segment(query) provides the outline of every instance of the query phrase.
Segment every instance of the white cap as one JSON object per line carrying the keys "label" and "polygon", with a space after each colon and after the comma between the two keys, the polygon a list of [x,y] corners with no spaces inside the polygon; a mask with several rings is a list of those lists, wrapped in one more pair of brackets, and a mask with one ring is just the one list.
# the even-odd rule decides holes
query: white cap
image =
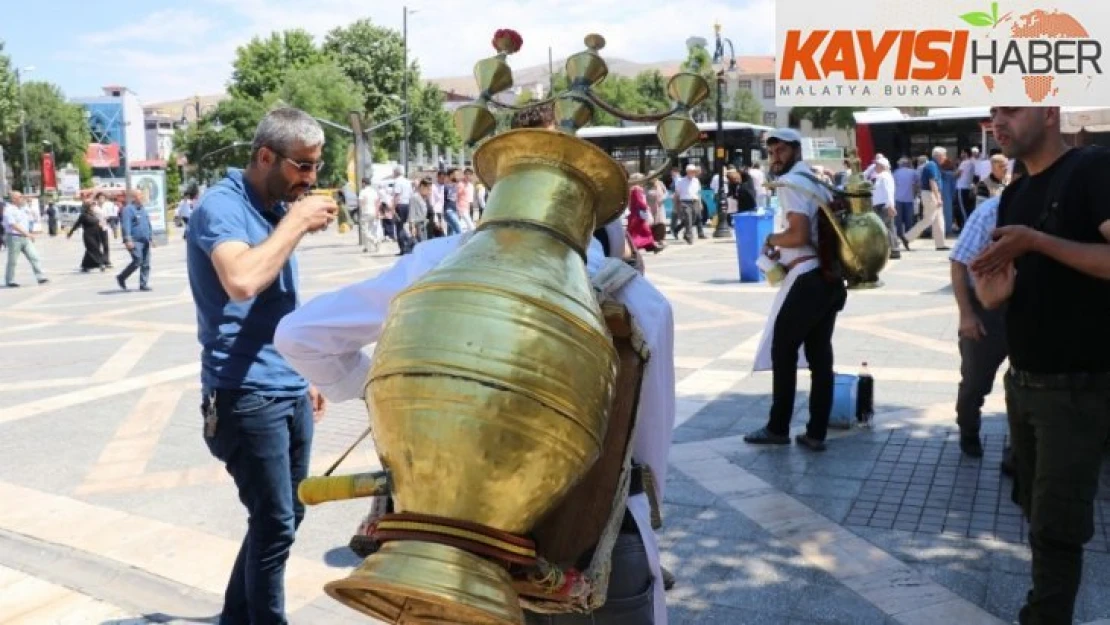
{"label": "white cap", "polygon": [[874,160],[876,164],[888,169],[890,168],[890,164],[889,160],[885,157],[880,155],[879,157]]}
{"label": "white cap", "polygon": [[692,164],[688,164],[685,169],[686,172],[693,172],[697,170],[698,168],[696,165]]}
{"label": "white cap", "polygon": [[791,142],[800,144],[802,141],[802,136],[797,130],[790,128],[778,128],[767,134],[767,142],[770,143],[774,141]]}

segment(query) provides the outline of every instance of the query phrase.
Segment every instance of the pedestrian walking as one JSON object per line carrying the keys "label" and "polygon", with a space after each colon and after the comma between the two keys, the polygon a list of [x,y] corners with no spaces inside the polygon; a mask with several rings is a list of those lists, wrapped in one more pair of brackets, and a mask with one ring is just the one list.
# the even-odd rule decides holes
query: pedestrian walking
{"label": "pedestrian walking", "polygon": [[125,282],[137,269],[139,272],[139,290],[144,292],[152,290],[149,284],[152,238],[153,233],[149,215],[144,206],[145,198],[143,191],[136,190],[129,193],[130,201],[121,213],[120,222],[123,242],[131,257],[131,262],[116,277],[117,283],[123,291],[129,290]]}
{"label": "pedestrian walking", "polygon": [[11,194],[12,201],[3,208],[4,241],[8,251],[5,278],[5,285],[12,288],[21,286],[15,280],[16,263],[20,255],[24,256],[30,264],[34,275],[39,284],[50,282],[42,270],[37,250],[34,244],[36,237],[32,229],[33,218],[28,209],[26,198],[18,191]]}

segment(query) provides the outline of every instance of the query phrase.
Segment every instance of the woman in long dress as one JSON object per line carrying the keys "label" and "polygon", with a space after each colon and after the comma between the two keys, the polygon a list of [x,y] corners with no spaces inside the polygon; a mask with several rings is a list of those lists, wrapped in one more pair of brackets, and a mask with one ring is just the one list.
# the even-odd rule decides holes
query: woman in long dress
{"label": "woman in long dress", "polygon": [[67,234],[67,239],[71,237],[78,228],[82,229],[82,236],[85,252],[80,266],[82,272],[88,272],[93,269],[98,269],[103,272],[108,264],[103,252],[103,232],[101,220],[95,213],[91,202],[85,201],[82,205],[82,210]]}
{"label": "woman in long dress", "polygon": [[657,253],[663,248],[663,244],[655,240],[652,230],[653,218],[642,183],[644,178],[643,174],[635,173],[630,178],[630,189],[628,205],[627,232],[635,248]]}

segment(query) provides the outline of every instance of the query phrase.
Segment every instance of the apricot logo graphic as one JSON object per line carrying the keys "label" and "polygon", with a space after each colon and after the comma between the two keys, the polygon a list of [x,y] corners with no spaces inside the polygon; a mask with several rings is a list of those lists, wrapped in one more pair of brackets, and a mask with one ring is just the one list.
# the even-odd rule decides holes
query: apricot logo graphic
{"label": "apricot logo graphic", "polygon": [[1061,105],[1104,106],[1110,101],[1110,80],[1103,76],[1102,40],[1110,36],[1110,12],[1087,14],[1090,0],[1002,0],[956,0],[957,10],[949,3],[887,0],[878,7],[872,3],[845,3],[833,15],[824,10],[827,0],[776,0],[777,81],[775,102],[780,106],[934,106]]}
{"label": "apricot logo graphic", "polygon": [[973,27],[988,29],[982,40],[973,39],[971,45],[971,73],[979,76],[989,92],[994,93],[999,80],[1008,80],[1007,73],[1016,72],[1022,81],[1024,92],[1030,103],[1038,104],[1059,96],[1061,82],[1076,82],[1072,78],[1081,77],[1089,88],[1095,74],[1101,74],[1101,43],[1091,37],[1087,29],[1073,16],[1058,10],[1050,11],[1039,9],[1017,16],[1007,13],[999,17],[999,5],[994,1],[989,12],[970,12],[958,17]]}

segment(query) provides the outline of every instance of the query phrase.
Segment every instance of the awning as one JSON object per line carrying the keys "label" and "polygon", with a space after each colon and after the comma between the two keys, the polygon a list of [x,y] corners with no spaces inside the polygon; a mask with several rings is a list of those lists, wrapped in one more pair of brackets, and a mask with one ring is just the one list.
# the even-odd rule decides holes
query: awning
{"label": "awning", "polygon": [[1069,134],[1077,133],[1083,130],[1090,132],[1110,132],[1110,108],[1102,107],[1094,107],[1084,108],[1076,107],[1062,111],[1061,128],[1062,132]]}

